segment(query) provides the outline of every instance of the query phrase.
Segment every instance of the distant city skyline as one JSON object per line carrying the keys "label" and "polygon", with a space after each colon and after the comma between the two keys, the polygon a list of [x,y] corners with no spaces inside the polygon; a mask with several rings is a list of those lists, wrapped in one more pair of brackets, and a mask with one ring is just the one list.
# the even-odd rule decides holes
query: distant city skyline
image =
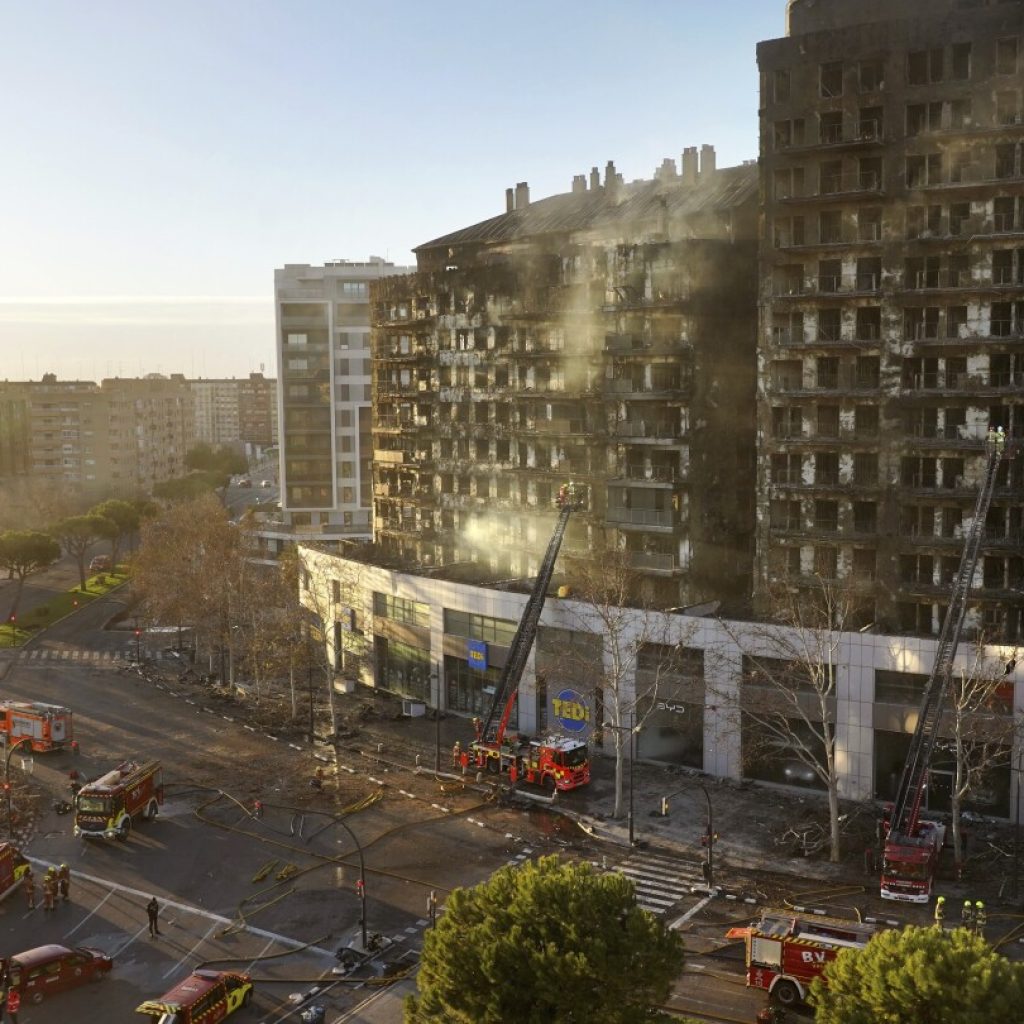
{"label": "distant city skyline", "polygon": [[477,0],[442,0],[429,6],[405,0],[355,7],[318,0],[283,5],[264,0],[182,1],[171,7],[110,1],[44,0],[6,12],[0,102],[7,144],[0,174],[4,210],[0,260],[0,346],[6,379],[36,379],[47,371],[64,378],[181,372],[191,376],[241,376],[259,369],[274,373],[273,270],[284,265],[381,256],[397,264],[413,263],[412,246],[503,212],[505,188],[525,179],[535,197],[568,191],[572,177],[612,159],[626,179],[649,177],[666,155],[677,160],[684,146],[714,144],[721,167],[757,157],[757,40],[784,34],[785,0],[728,0],[709,7],[691,0],[649,0],[633,6],[610,0],[524,1],[513,10]]}

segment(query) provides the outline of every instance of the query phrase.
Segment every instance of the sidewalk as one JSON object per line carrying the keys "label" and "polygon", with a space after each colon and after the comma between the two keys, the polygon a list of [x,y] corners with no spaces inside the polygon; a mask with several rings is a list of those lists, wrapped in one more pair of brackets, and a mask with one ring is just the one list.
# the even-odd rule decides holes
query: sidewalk
{"label": "sidewalk", "polygon": [[[860,869],[862,847],[851,845],[851,855],[845,864],[832,865],[823,857],[789,856],[774,841],[791,825],[814,820],[827,822],[825,795],[795,793],[769,787],[712,778],[690,769],[637,762],[633,776],[634,837],[637,843],[697,861],[705,857],[701,839],[707,828],[707,801],[700,786],[706,789],[711,801],[714,831],[720,836],[715,848],[716,876],[728,868],[777,873],[826,880],[838,878]],[[451,772],[451,750],[457,739],[464,747],[473,738],[472,720],[449,715],[442,717],[439,728],[433,717],[401,717],[399,701],[359,693],[338,697],[339,748],[401,765],[432,770],[437,759],[442,772]],[[592,751],[592,783],[576,791],[558,794],[552,809],[579,822],[594,838],[628,847],[629,766],[626,762],[621,819],[614,819],[614,759]],[[669,817],[661,817],[661,798],[669,797]]]}

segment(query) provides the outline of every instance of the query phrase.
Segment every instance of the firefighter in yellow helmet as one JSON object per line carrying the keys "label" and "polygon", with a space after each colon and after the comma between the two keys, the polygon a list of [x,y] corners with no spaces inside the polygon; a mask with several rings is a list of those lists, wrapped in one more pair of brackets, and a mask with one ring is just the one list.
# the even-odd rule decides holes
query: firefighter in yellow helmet
{"label": "firefighter in yellow helmet", "polygon": [[979,899],[975,905],[975,912],[974,921],[976,934],[983,936],[984,928],[987,922],[987,915],[984,903]]}
{"label": "firefighter in yellow helmet", "polygon": [[62,902],[69,902],[70,873],[67,864],[61,864],[58,870],[57,875],[58,887]]}

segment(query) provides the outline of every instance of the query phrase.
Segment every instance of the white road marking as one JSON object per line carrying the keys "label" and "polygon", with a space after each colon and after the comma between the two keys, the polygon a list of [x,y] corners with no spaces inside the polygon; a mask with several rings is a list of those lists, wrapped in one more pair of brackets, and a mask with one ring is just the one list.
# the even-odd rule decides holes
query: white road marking
{"label": "white road marking", "polygon": [[679,928],[711,901],[715,897],[710,894],[706,896],[680,917],[670,923],[668,927],[674,930]]}
{"label": "white road marking", "polygon": [[120,947],[111,955],[112,959],[118,957],[144,933],[148,930],[148,923],[143,926]]}
{"label": "white road marking", "polygon": [[111,889],[103,898],[82,920],[81,922],[65,934],[64,938],[68,938],[72,935],[88,921],[110,898],[114,894]]}
{"label": "white road marking", "polygon": [[179,969],[186,961],[195,954],[196,950],[203,945],[209,937],[218,926],[217,922],[214,922],[203,937],[195,943],[195,945],[175,964],[163,975],[164,980]]}
{"label": "white road marking", "polygon": [[[294,949],[308,950],[326,957],[333,961],[336,959],[333,951],[273,932],[243,924],[242,929],[249,934],[276,942]],[[72,872],[72,877],[124,895],[136,896],[145,902],[153,895],[149,890],[144,891],[125,886],[99,877],[80,872]],[[237,925],[236,921],[196,906],[172,900],[164,899],[161,905],[165,908],[172,908],[223,925]],[[29,862],[43,869],[56,865],[43,859],[26,855]]]}

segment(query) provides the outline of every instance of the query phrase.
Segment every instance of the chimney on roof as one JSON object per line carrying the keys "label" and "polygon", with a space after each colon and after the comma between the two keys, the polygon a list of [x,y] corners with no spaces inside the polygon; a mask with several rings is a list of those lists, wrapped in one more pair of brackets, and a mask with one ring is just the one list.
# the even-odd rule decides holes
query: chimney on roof
{"label": "chimney on roof", "polygon": [[510,187],[506,189],[506,213],[512,213],[515,207],[514,200],[514,189]]}
{"label": "chimney on roof", "polygon": [[671,158],[666,157],[658,169],[656,169],[654,176],[656,180],[663,181],[670,181],[676,178],[677,173],[675,161]]}
{"label": "chimney on roof", "polygon": [[705,144],[701,146],[701,163],[700,172],[702,177],[713,174],[716,170],[716,153],[713,145]]}
{"label": "chimney on roof", "polygon": [[594,166],[591,170],[590,175],[590,190],[597,190],[600,186],[600,173],[598,167]]}
{"label": "chimney on roof", "polygon": [[684,184],[691,185],[696,184],[698,177],[698,155],[697,146],[688,147],[683,150],[681,162],[682,166],[682,177]]}
{"label": "chimney on roof", "polygon": [[526,209],[530,205],[529,187],[527,182],[521,182],[516,184],[515,193],[515,208],[517,211]]}
{"label": "chimney on roof", "polygon": [[572,194],[587,192],[587,180],[585,174],[574,175],[572,182]]}

